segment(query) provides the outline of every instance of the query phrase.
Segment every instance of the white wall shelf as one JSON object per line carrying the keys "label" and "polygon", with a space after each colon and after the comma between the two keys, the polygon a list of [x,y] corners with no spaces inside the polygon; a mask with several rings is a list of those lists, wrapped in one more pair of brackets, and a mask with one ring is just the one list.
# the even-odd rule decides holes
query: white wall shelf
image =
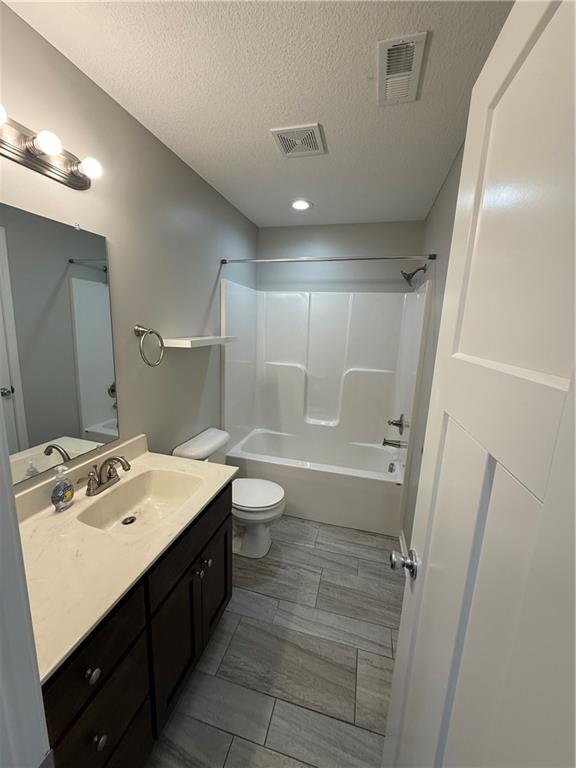
{"label": "white wall shelf", "polygon": [[235,341],[237,337],[231,336],[196,336],[194,337],[178,337],[164,338],[164,347],[169,348],[189,349],[201,347],[220,345]]}

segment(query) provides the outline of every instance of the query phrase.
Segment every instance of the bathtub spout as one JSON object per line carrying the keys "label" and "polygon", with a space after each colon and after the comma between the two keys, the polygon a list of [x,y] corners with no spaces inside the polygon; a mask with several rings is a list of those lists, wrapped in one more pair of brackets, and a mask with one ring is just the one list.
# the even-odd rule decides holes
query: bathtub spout
{"label": "bathtub spout", "polygon": [[383,446],[388,446],[398,448],[408,448],[408,442],[400,440],[389,440],[385,438],[382,443]]}

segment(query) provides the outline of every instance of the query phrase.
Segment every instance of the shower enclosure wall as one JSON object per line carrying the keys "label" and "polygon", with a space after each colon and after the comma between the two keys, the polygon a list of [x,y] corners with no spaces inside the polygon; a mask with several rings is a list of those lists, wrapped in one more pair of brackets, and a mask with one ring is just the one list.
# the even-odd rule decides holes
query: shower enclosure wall
{"label": "shower enclosure wall", "polygon": [[384,438],[407,440],[409,429],[402,436],[386,423],[401,416],[410,421],[426,301],[425,287],[413,293],[260,291],[222,280],[223,333],[237,337],[224,351],[224,423],[232,438],[227,461],[240,467],[242,475],[280,482],[286,492],[288,514],[329,523],[397,535],[401,530],[400,506],[406,449],[381,445]]}

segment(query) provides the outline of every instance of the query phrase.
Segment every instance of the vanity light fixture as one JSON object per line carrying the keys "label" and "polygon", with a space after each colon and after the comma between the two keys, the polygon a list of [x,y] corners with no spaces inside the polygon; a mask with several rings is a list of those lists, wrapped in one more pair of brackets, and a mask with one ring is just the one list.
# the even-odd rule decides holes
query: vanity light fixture
{"label": "vanity light fixture", "polygon": [[294,210],[300,211],[304,211],[308,210],[312,207],[312,203],[306,200],[302,199],[298,199],[293,201],[291,205]]}
{"label": "vanity light fixture", "polygon": [[47,130],[41,130],[31,139],[26,142],[27,149],[36,155],[56,156],[61,154],[63,149],[62,142],[56,134]]}
{"label": "vanity light fixture", "polygon": [[79,175],[83,175],[92,180],[98,179],[102,176],[103,170],[102,166],[99,161],[92,157],[86,157],[73,168],[73,172]]}
{"label": "vanity light fixture", "polygon": [[0,104],[0,155],[16,162],[76,190],[86,190],[90,188],[92,180],[100,178],[103,172],[102,165],[94,157],[87,157],[82,160],[63,148],[62,142],[56,134],[48,130],[34,131],[18,123],[9,117],[4,106]]}

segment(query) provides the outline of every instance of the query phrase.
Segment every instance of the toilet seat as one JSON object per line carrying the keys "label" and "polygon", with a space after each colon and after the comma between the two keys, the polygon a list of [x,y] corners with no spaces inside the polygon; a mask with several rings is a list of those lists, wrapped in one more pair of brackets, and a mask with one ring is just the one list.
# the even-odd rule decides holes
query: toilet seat
{"label": "toilet seat", "polygon": [[284,490],[278,483],[260,479],[243,478],[234,480],[232,484],[232,506],[240,512],[266,517],[271,512],[284,503]]}
{"label": "toilet seat", "polygon": [[232,513],[235,520],[242,524],[253,523],[270,523],[282,516],[285,506],[284,502],[282,502],[278,505],[260,510],[246,510],[233,507]]}

